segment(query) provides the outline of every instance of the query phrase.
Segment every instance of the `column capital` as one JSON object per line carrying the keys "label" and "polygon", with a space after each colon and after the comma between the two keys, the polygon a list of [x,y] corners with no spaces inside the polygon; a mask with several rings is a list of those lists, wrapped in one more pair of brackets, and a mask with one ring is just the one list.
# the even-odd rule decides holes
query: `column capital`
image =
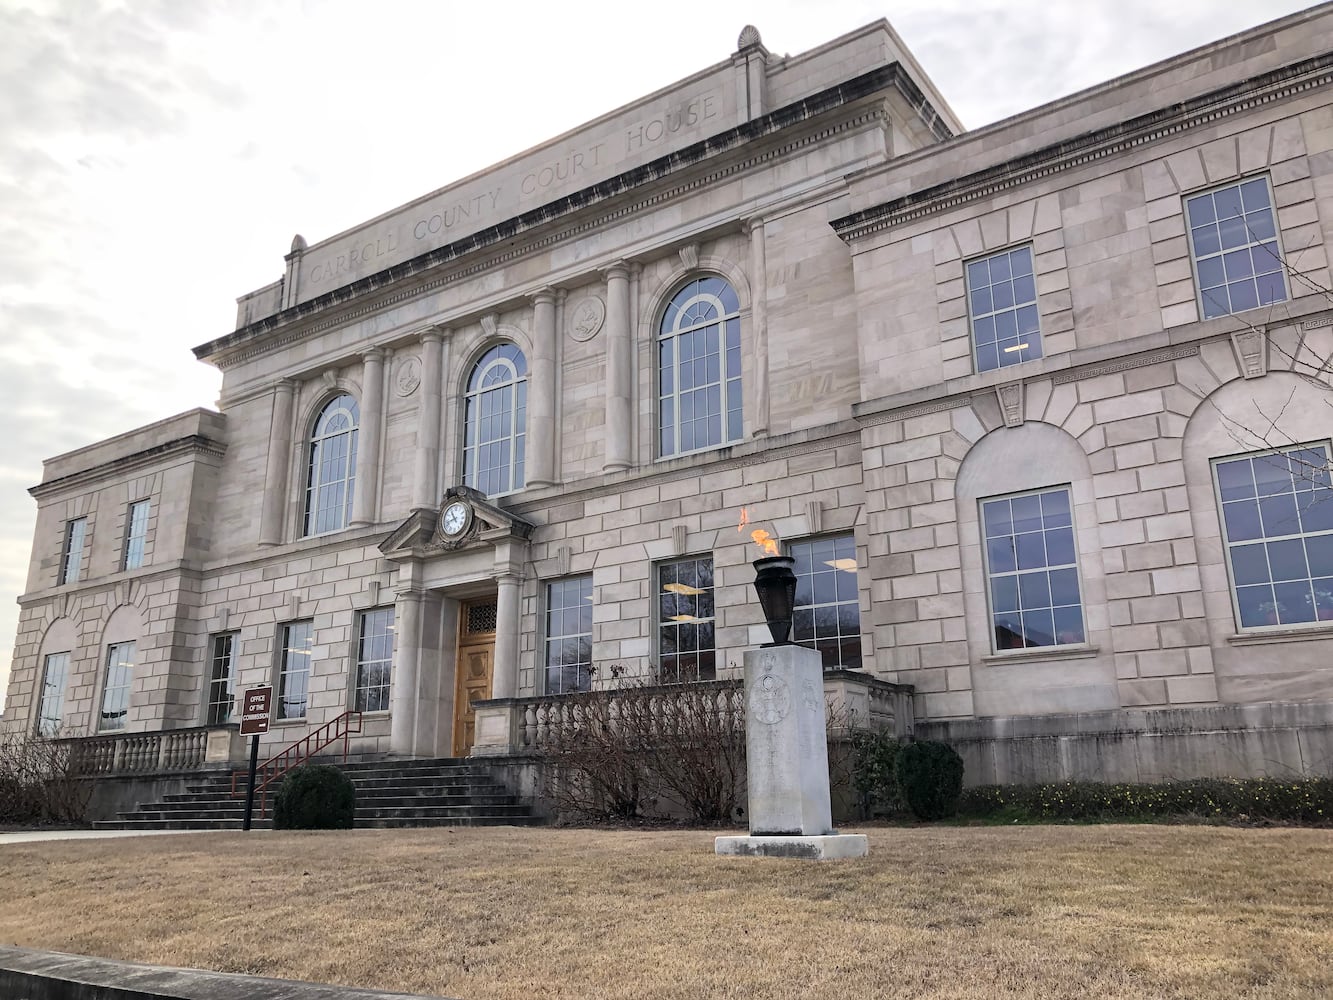
{"label": "column capital", "polygon": [[364,362],[369,363],[382,363],[388,352],[382,347],[376,346],[368,349],[362,352],[361,356]]}
{"label": "column capital", "polygon": [[629,280],[631,263],[621,259],[612,262],[599,269],[599,271],[607,281],[614,280]]}
{"label": "column capital", "polygon": [[416,603],[421,601],[425,595],[424,591],[414,588],[395,590],[394,598],[395,604],[400,602],[407,603]]}
{"label": "column capital", "polygon": [[742,227],[744,232],[748,235],[752,235],[757,231],[762,231],[766,220],[761,216],[751,216],[742,220]]}
{"label": "column capital", "polygon": [[284,392],[288,394],[294,393],[298,385],[298,381],[291,377],[285,377],[278,380],[275,387],[277,391]]}
{"label": "column capital", "polygon": [[442,342],[445,337],[449,334],[450,330],[447,326],[437,324],[428,327],[421,331],[419,335],[419,341],[423,344],[431,342]]}
{"label": "column capital", "polygon": [[550,286],[543,286],[528,295],[529,300],[535,305],[548,304],[554,304],[557,290]]}

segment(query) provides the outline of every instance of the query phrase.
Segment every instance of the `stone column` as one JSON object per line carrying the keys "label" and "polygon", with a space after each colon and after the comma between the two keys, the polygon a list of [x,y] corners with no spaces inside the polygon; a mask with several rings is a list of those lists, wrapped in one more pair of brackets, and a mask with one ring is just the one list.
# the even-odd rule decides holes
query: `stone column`
{"label": "stone column", "polygon": [[395,637],[391,683],[390,749],[392,753],[408,755],[416,752],[415,726],[418,695],[418,669],[421,641],[421,605],[423,594],[414,588],[397,592],[395,603]]}
{"label": "stone column", "polygon": [[420,335],[423,344],[421,398],[413,483],[412,502],[413,509],[433,507],[440,498],[437,494],[438,489],[443,377],[443,343],[445,330],[432,328]]}
{"label": "stone column", "polygon": [[546,486],[554,483],[554,427],[556,418],[555,393],[555,295],[552,289],[544,288],[532,295],[534,310],[533,355],[529,360],[526,445],[526,486]]}
{"label": "stone column", "polygon": [[750,279],[752,295],[750,323],[752,333],[754,373],[754,400],[751,423],[751,436],[758,437],[767,435],[769,416],[769,348],[767,329],[766,290],[766,251],[763,219],[752,219],[747,222],[751,243],[751,272]]}
{"label": "stone column", "polygon": [[497,620],[491,698],[514,698],[517,691],[520,618],[520,580],[515,574],[505,574],[498,577]]}
{"label": "stone column", "polygon": [[607,357],[605,395],[606,401],[606,445],[604,471],[619,471],[632,467],[631,452],[633,359],[628,268],[623,262],[616,262],[604,271],[607,283]]}
{"label": "stone column", "polygon": [[292,379],[281,379],[275,387],[261,516],[259,544],[264,545],[282,544],[284,534],[283,523],[288,495],[288,472],[292,458],[291,430],[295,385]]}
{"label": "stone column", "polygon": [[360,426],[358,432],[356,470],[351,526],[374,525],[378,520],[376,502],[379,473],[378,469],[383,422],[383,364],[385,353],[382,348],[373,348],[363,353],[363,397],[360,404]]}

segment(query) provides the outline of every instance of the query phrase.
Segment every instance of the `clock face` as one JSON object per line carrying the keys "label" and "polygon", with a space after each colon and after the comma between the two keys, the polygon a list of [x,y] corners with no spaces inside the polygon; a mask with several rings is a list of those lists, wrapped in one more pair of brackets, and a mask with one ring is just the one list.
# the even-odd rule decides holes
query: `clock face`
{"label": "clock face", "polygon": [[461,533],[467,524],[469,510],[467,504],[460,502],[453,502],[445,509],[442,519],[442,525],[444,533],[451,536],[455,536]]}

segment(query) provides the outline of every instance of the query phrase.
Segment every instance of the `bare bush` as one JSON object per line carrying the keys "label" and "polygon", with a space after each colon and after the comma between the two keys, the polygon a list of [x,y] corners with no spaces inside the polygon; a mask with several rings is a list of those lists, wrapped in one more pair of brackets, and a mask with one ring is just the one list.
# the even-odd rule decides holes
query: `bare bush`
{"label": "bare bush", "polygon": [[547,791],[562,814],[593,821],[629,821],[673,805],[700,824],[713,825],[729,820],[736,810],[745,768],[744,708],[739,680],[660,685],[644,680],[628,680],[619,688],[564,696],[547,705],[537,745],[553,766]]}
{"label": "bare bush", "polygon": [[90,783],[79,778],[71,744],[34,735],[12,735],[0,743],[0,823],[24,825],[39,824],[80,824],[86,822],[87,808],[92,789]]}

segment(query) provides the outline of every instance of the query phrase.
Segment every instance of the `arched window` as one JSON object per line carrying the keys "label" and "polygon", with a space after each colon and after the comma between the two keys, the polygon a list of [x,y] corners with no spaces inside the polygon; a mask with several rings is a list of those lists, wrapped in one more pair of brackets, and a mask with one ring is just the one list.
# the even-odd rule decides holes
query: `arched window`
{"label": "arched window", "polygon": [[523,488],[526,414],[527,365],[523,353],[513,344],[503,343],[491,347],[478,361],[471,372],[466,397],[464,471],[464,483],[492,497]]}
{"label": "arched window", "polygon": [[743,432],[739,308],[739,300],[733,288],[720,277],[710,276],[694,279],[675,295],[666,308],[659,330],[659,453],[666,456],[701,450],[740,440]]}
{"label": "arched window", "polygon": [[317,535],[347,527],[351,517],[356,464],[357,430],[359,422],[359,406],[352,396],[344,394],[329,401],[321,411],[315,423],[310,442],[304,524],[304,535]]}

